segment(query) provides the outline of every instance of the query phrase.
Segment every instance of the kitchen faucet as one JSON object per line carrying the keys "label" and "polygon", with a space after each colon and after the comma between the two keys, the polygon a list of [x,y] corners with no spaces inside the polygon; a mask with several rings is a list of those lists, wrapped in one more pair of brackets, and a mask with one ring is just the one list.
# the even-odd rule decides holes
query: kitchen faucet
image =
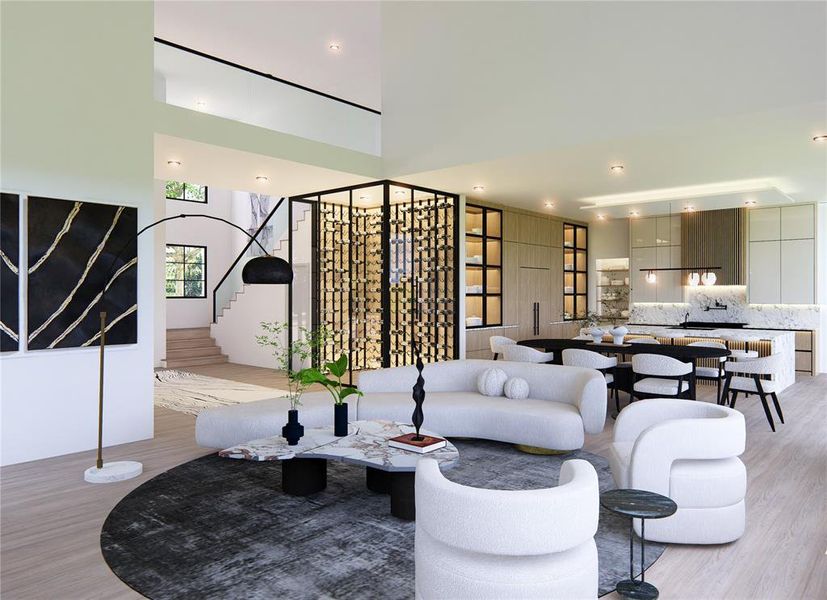
{"label": "kitchen faucet", "polygon": [[715,299],[714,305],[708,305],[704,307],[704,311],[717,310],[728,310],[728,305],[721,303],[719,299]]}
{"label": "kitchen faucet", "polygon": [[690,313],[688,311],[685,315],[683,322],[684,327],[687,324]]}

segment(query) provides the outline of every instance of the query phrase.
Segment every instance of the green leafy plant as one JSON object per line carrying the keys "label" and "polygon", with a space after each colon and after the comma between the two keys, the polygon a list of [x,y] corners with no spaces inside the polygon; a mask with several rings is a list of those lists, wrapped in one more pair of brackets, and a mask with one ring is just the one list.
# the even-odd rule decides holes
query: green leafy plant
{"label": "green leafy plant", "polygon": [[590,327],[594,327],[599,323],[601,319],[600,315],[595,312],[591,311],[587,311],[582,319],[586,326]]}
{"label": "green leafy plant", "polygon": [[270,348],[276,360],[276,369],[286,373],[288,380],[288,390],[291,409],[297,409],[301,404],[301,397],[308,387],[317,381],[318,370],[313,367],[309,367],[296,371],[292,370],[292,359],[298,359],[302,365],[317,355],[318,349],[330,335],[324,327],[315,330],[299,327],[298,336],[288,345],[286,340],[289,325],[285,322],[260,322],[262,334],[256,336],[256,342],[261,346]]}
{"label": "green leafy plant", "polygon": [[[348,369],[348,357],[343,352],[335,362],[329,362],[324,365],[324,372],[315,368],[307,369],[307,376],[314,381],[311,382],[321,384],[330,392],[336,405],[341,405],[347,397],[352,395],[363,396],[362,392],[353,386],[343,384],[342,378],[346,373]],[[336,379],[328,377],[331,376]]]}

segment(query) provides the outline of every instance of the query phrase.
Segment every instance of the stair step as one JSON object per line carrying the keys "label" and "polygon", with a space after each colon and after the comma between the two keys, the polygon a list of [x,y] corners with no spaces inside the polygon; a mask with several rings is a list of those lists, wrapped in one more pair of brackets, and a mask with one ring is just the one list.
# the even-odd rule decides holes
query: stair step
{"label": "stair step", "polygon": [[224,363],[228,362],[228,356],[223,354],[203,357],[180,359],[173,359],[167,358],[166,363],[167,368],[174,368],[192,366],[198,366]]}
{"label": "stair step", "polygon": [[176,340],[167,340],[167,345],[166,343],[167,350],[175,350],[189,348],[198,348],[215,346],[215,340],[209,336],[204,338],[196,338]]}
{"label": "stair step", "polygon": [[214,345],[199,348],[167,349],[166,356],[167,359],[184,359],[220,355],[221,353],[221,348]]}
{"label": "stair step", "polygon": [[200,328],[191,328],[171,329],[167,329],[167,340],[178,340],[198,338],[205,338],[210,337],[210,327],[202,327]]}

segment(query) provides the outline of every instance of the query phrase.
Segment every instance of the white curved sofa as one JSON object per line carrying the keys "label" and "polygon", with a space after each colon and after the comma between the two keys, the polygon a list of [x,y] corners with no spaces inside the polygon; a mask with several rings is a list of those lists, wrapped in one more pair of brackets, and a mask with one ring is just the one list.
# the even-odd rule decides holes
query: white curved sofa
{"label": "white curved sofa", "polygon": [[[621,411],[614,425],[614,437],[609,456],[613,477],[618,488],[632,488],[652,491],[672,498],[678,506],[677,512],[668,518],[647,520],[646,539],[660,542],[692,544],[719,544],[734,541],[743,534],[745,526],[745,500],[747,479],[745,466],[738,457],[745,449],[745,420],[740,412],[716,404],[678,399],[658,398],[634,402]],[[634,520],[635,529],[640,536],[640,520]]]}
{"label": "white curved sofa", "polygon": [[[583,447],[585,433],[600,433],[604,427],[606,411],[606,384],[601,372],[590,369],[552,365],[486,360],[457,360],[427,364],[422,374],[425,380],[424,427],[446,436],[479,438],[561,450],[573,450]],[[286,399],[274,399],[204,410],[196,420],[196,441],[202,447],[225,448],[257,438],[279,435],[286,420],[289,404]],[[411,394],[417,375],[415,367],[407,366],[362,372],[358,380],[359,389],[365,394],[360,398],[349,397],[350,420],[382,419],[410,423],[414,405]],[[503,397],[486,397],[477,392],[478,375],[490,367],[501,368],[510,377],[521,377],[529,383],[530,397],[520,400]],[[333,403],[329,392],[314,392],[303,395],[299,419],[305,427],[331,426],[333,418]]]}
{"label": "white curved sofa", "polygon": [[567,599],[596,598],[598,589],[598,559],[594,536],[597,530],[599,509],[599,485],[595,468],[583,459],[563,462],[557,488],[511,491],[473,488],[453,483],[442,476],[436,460],[425,458],[418,462],[415,481],[416,511],[415,557],[416,565],[415,593],[418,600],[467,599]]}

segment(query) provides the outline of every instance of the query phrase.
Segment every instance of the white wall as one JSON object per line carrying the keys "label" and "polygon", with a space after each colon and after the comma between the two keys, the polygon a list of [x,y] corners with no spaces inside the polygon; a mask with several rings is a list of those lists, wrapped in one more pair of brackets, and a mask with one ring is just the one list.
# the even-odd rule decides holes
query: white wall
{"label": "white wall", "polygon": [[[235,247],[235,239],[244,236],[224,223],[201,218],[175,220],[166,222],[166,244],[189,244],[207,247],[207,255],[206,298],[166,298],[166,329],[198,327],[208,327],[212,321],[212,298],[214,289],[229,267],[237,254]],[[232,209],[233,193],[229,191],[215,188],[209,188],[207,204],[173,200],[166,200],[166,216],[172,216],[184,213],[206,214],[234,222]],[[163,188],[160,192],[165,195]]]}
{"label": "white wall", "polygon": [[[139,227],[153,221],[152,172],[153,145],[151,116],[153,11],[151,2],[4,2],[0,5],[2,70],[0,152],[0,176],[4,190],[69,199],[137,207]],[[97,348],[7,353],[0,360],[2,431],[2,464],[10,464],[90,449],[96,446],[98,353]],[[104,444],[109,446],[153,436],[152,376],[153,284],[153,238],[148,234],[139,241],[138,286],[138,344],[107,349]]]}

